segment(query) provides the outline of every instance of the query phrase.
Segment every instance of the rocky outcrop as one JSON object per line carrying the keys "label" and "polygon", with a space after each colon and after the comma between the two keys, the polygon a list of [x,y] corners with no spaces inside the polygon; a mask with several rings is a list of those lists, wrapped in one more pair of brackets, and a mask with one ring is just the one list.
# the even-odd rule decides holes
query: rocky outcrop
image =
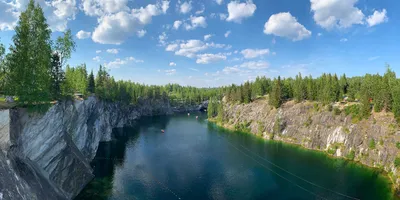
{"label": "rocky outcrop", "polygon": [[396,184],[399,185],[400,181],[398,172],[394,162],[400,151],[397,146],[400,138],[399,126],[391,113],[373,113],[369,119],[365,119],[360,121],[354,120],[350,116],[346,116],[344,112],[336,115],[325,107],[312,102],[306,102],[300,103],[288,102],[284,104],[278,110],[268,105],[267,100],[263,99],[247,104],[224,104],[224,120],[221,124],[227,128],[244,130],[268,139],[276,140],[300,145],[306,148],[315,150],[324,151],[334,156],[352,159],[368,166],[375,167],[383,169],[389,173]]}
{"label": "rocky outcrop", "polygon": [[0,111],[0,200],[41,199],[73,199],[93,177],[91,168],[89,164],[95,155],[100,141],[110,141],[112,137],[112,129],[129,125],[141,116],[172,114],[174,112],[194,110],[198,106],[186,107],[182,110],[172,108],[167,100],[160,99],[156,100],[139,99],[138,104],[133,106],[100,101],[93,96],[84,101],[71,101],[61,102],[53,106],[43,114],[34,113],[22,108]]}

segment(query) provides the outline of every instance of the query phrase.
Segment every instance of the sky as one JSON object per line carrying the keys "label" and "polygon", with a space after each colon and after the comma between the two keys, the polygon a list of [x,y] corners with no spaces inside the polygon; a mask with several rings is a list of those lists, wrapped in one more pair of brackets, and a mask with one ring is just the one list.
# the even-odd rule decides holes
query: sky
{"label": "sky", "polygon": [[[85,63],[88,69],[96,72],[101,64],[118,80],[127,80],[148,84],[159,84],[175,83],[200,87],[213,87],[254,80],[257,76],[276,77],[293,77],[297,74],[318,76],[324,73],[334,73],[355,76],[367,73],[384,73],[387,64],[400,75],[400,63],[399,59],[400,45],[400,1],[393,0],[215,0],[53,0],[36,0],[42,7],[55,39],[68,29],[72,31],[77,48],[69,62],[72,67]],[[0,0],[0,42],[9,47],[12,43],[13,29],[17,22],[19,13],[25,9],[29,0]]]}

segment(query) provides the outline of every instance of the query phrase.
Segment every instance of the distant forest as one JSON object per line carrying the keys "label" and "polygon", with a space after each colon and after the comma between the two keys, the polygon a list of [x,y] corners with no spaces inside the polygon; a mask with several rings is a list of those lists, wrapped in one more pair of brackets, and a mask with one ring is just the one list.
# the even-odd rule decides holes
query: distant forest
{"label": "distant forest", "polygon": [[0,44],[0,93],[4,95],[17,97],[18,103],[25,105],[28,104],[34,104],[71,98],[76,92],[85,96],[95,93],[97,97],[107,101],[112,101],[133,104],[137,102],[139,98],[152,99],[156,99],[167,98],[174,103],[197,104],[216,95],[217,89],[186,87],[180,86],[176,84],[170,84],[163,86],[152,86],[136,83],[129,81],[116,81],[107,71],[102,65],[95,76],[92,70],[89,74],[85,64],[76,67],[72,67],[67,64],[67,60],[71,58],[72,51],[75,51],[76,45],[70,30],[66,31],[62,37],[58,37],[56,41],[51,41],[51,32],[44,16],[42,8],[32,0],[30,0],[27,10],[21,13],[13,38],[13,43],[9,49],[9,53],[5,54],[5,46]]}

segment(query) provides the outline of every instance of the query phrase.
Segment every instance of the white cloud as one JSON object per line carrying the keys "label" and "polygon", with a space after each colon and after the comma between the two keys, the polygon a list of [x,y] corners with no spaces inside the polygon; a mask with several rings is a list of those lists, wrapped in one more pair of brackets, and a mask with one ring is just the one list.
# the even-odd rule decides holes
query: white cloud
{"label": "white cloud", "polygon": [[169,44],[166,48],[165,50],[168,51],[174,51],[178,49],[179,45],[177,44]]}
{"label": "white cloud", "polygon": [[226,74],[238,73],[242,73],[242,70],[237,67],[233,66],[235,67],[230,67],[229,66],[225,67],[222,71]]}
{"label": "white cloud", "polygon": [[179,50],[175,52],[175,55],[186,56],[184,57],[193,58],[196,56],[196,53],[204,50],[208,48],[202,41],[198,40],[189,40],[185,43],[181,43],[179,47]]}
{"label": "white cloud", "polygon": [[296,18],[292,16],[289,12],[282,12],[284,13],[273,14],[265,24],[264,27],[264,33],[267,34],[272,34],[277,36],[284,37],[291,39],[293,41],[297,41],[302,40],[311,36],[311,31],[307,30],[302,24],[298,23]]}
{"label": "white cloud", "polygon": [[169,5],[170,1],[165,0],[163,1],[162,2],[162,6],[161,7],[164,14],[166,14],[167,10],[169,9]]}
{"label": "white cloud", "polygon": [[206,28],[207,26],[206,18],[202,16],[197,16],[199,17],[193,16],[191,16],[190,19],[191,24],[185,24],[185,29],[188,30],[193,30],[197,28],[198,27]]}
{"label": "white cloud", "polygon": [[342,38],[341,37],[340,42],[347,42],[349,40],[346,38]]}
{"label": "white cloud", "polygon": [[205,9],[204,3],[202,6],[202,9],[195,12],[196,16],[197,15],[204,13]]}
{"label": "white cloud", "polygon": [[172,62],[171,63],[170,61],[169,66],[176,66],[176,63]]}
{"label": "white cloud", "polygon": [[106,53],[117,54],[119,53],[119,50],[117,49],[107,49],[106,51],[108,52]]}
{"label": "white cloud", "polygon": [[240,22],[245,18],[252,17],[257,7],[256,6],[252,1],[253,0],[248,0],[245,2],[241,3],[238,1],[231,1],[227,6],[229,15],[227,19],[226,20],[238,23],[242,23]]}
{"label": "white cloud", "polygon": [[96,54],[98,54],[102,52],[101,50],[96,50]]}
{"label": "white cloud", "polygon": [[100,16],[118,13],[118,12],[123,11],[128,11],[129,9],[127,5],[128,1],[129,0],[105,0],[107,1],[101,0],[82,0],[82,2],[80,6],[81,10],[83,10],[86,15],[91,16]]}
{"label": "white cloud", "polygon": [[366,21],[367,21],[369,27],[371,27],[388,21],[387,13],[386,9],[384,9],[380,12],[375,10],[373,14],[368,17]]}
{"label": "white cloud", "polygon": [[315,22],[322,27],[329,30],[335,28],[346,28],[350,27],[354,24],[363,24],[364,15],[361,10],[354,6],[358,0],[310,0],[311,4],[311,9],[314,13],[313,17]]}
{"label": "white cloud", "polygon": [[271,52],[270,51],[269,49],[245,49],[241,51],[241,54],[245,57],[243,58],[249,59],[258,57],[263,55],[267,55]]}
{"label": "white cloud", "polygon": [[161,46],[165,46],[167,44],[166,41],[168,38],[168,37],[164,31],[163,33],[159,35],[158,40],[159,38],[159,42]]}
{"label": "white cloud", "polygon": [[155,5],[153,4],[149,4],[145,7],[142,7],[138,9],[133,9],[129,12],[124,10],[116,13],[110,14],[105,15],[98,18],[98,25],[95,29],[92,36],[93,41],[98,43],[107,44],[120,44],[128,38],[136,33],[136,31],[141,30],[143,26],[150,23],[153,16],[157,16],[164,13],[165,8],[165,4],[160,2]]}
{"label": "white cloud", "polygon": [[246,62],[240,65],[240,67],[244,68],[257,70],[264,69],[269,67],[269,63],[265,61],[253,61],[249,62]]}
{"label": "white cloud", "polygon": [[175,30],[179,29],[180,25],[181,27],[182,21],[178,20],[176,21],[175,21],[173,25],[174,29],[177,29]]}
{"label": "white cloud", "polygon": [[222,21],[227,19],[229,17],[227,16],[229,15],[222,13],[219,14],[220,20],[222,20]]}
{"label": "white cloud", "polygon": [[207,41],[214,35],[211,34],[206,34],[208,35],[204,35],[204,40]]}
{"label": "white cloud", "polygon": [[231,33],[230,29],[229,31],[228,31],[223,35],[227,38]]}
{"label": "white cloud", "polygon": [[90,37],[91,36],[91,32],[86,32],[82,30],[80,30],[76,35],[77,38],[80,39],[85,39]]}
{"label": "white cloud", "polygon": [[[34,3],[37,3],[41,6],[50,28],[54,31],[65,31],[67,28],[68,22],[75,19],[75,16],[78,10],[76,6],[76,0],[54,0],[52,1],[38,0]],[[27,5],[28,5],[29,1],[25,0],[2,0],[0,3],[0,30],[13,30],[13,29],[17,23],[18,18],[21,12],[25,10]]]}
{"label": "white cloud", "polygon": [[163,71],[167,74],[165,75],[174,75],[176,73],[176,69],[171,69]]}
{"label": "white cloud", "polygon": [[191,11],[192,10],[192,6],[191,3],[193,2],[189,1],[191,2],[184,2],[184,3],[180,5],[180,12],[184,14],[185,14]]}
{"label": "white cloud", "polygon": [[137,35],[139,38],[144,37],[147,32],[147,31],[142,29],[142,30],[137,31]]}
{"label": "white cloud", "polygon": [[226,60],[226,56],[220,53],[218,54],[203,54],[197,55],[197,58],[196,63],[199,64],[207,64],[221,61]]}
{"label": "white cloud", "polygon": [[104,66],[109,69],[112,69],[119,68],[123,65],[126,65],[130,63],[131,62],[139,63],[143,63],[145,61],[141,60],[138,60],[133,57],[125,57],[127,58],[123,59],[118,58],[113,61],[112,61],[108,63],[104,63]]}
{"label": "white cloud", "polygon": [[376,56],[368,58],[368,61],[372,61],[380,58],[380,56]]}
{"label": "white cloud", "polygon": [[223,2],[223,0],[215,0],[218,5],[221,5]]}
{"label": "white cloud", "polygon": [[101,60],[101,57],[99,56],[97,56],[93,58],[93,61],[98,62],[102,61]]}

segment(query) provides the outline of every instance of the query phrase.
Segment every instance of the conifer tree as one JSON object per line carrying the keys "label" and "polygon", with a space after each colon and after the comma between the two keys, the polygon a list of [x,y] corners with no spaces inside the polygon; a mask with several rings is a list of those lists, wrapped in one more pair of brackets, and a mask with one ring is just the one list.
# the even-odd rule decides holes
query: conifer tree
{"label": "conifer tree", "polygon": [[94,77],[93,70],[92,70],[88,78],[88,85],[87,89],[88,87],[88,92],[91,93],[95,93],[95,81]]}
{"label": "conifer tree", "polygon": [[64,82],[65,78],[65,75],[61,65],[60,58],[58,54],[59,53],[53,53],[52,58],[51,67],[52,65],[51,72],[51,94],[52,98],[58,100],[60,99],[62,95],[62,91],[61,87]]}
{"label": "conifer tree", "polygon": [[271,93],[269,99],[269,103],[276,108],[280,107],[282,103],[282,85],[280,76],[278,76],[278,79],[275,79],[274,82]]}

